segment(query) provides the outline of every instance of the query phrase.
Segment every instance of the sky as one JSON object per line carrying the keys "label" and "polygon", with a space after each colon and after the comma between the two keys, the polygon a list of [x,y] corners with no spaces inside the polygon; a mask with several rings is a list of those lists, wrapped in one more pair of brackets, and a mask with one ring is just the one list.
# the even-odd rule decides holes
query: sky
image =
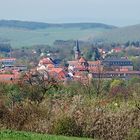
{"label": "sky", "polygon": [[67,23],[86,22],[93,22],[102,23],[119,26],[126,26],[136,24],[140,24],[140,0],[0,0],[0,19],[19,20],[30,21],[34,21],[52,23]]}

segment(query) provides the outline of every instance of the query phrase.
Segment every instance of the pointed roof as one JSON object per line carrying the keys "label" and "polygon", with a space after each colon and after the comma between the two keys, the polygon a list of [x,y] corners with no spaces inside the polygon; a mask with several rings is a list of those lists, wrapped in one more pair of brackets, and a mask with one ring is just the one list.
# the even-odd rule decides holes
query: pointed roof
{"label": "pointed roof", "polygon": [[82,56],[79,60],[80,63],[83,63],[88,61],[83,57]]}
{"label": "pointed roof", "polygon": [[80,53],[79,43],[77,39],[76,43],[77,51],[79,51]]}
{"label": "pointed roof", "polygon": [[80,52],[79,43],[78,39],[76,42],[75,40],[75,44],[74,51]]}

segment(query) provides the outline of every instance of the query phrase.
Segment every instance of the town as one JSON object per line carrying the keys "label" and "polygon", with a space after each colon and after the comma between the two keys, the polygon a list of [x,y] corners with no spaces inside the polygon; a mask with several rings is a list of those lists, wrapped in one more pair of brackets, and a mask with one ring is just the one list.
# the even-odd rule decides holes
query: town
{"label": "town", "polygon": [[62,0],[1,0],[0,3],[0,140],[140,140],[140,20],[139,16],[140,10],[140,0]]}
{"label": "town", "polygon": [[[95,53],[93,60],[87,60],[84,56],[81,49],[80,50],[79,40],[75,41],[73,50],[74,52],[73,60],[66,61],[67,65],[67,66],[62,65],[61,62],[56,62],[55,60],[48,56],[44,56],[42,55],[37,65],[37,66],[28,69],[26,65],[21,65],[23,64],[17,65],[16,63],[17,59],[15,58],[10,57],[6,58],[1,58],[0,61],[1,66],[0,73],[0,81],[7,82],[16,82],[20,80],[21,80],[21,75],[29,73],[31,74],[37,72],[44,75],[45,78],[51,77],[62,82],[78,81],[81,82],[89,81],[89,80],[102,78],[103,79],[121,78],[126,80],[133,77],[140,77],[140,71],[134,69],[134,65],[132,61],[128,59],[128,57],[111,56],[111,54],[119,53],[124,50],[120,47],[121,48],[114,48],[110,50],[107,51],[103,49],[97,48],[99,49],[94,49],[92,53],[94,53],[98,51],[98,53],[100,56],[100,58],[95,58]],[[46,72],[47,74],[48,76],[46,76]]]}

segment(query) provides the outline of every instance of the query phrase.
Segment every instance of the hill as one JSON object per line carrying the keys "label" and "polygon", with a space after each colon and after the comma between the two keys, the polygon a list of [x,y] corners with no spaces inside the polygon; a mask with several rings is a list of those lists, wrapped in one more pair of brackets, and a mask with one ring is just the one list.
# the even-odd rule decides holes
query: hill
{"label": "hill", "polygon": [[46,23],[32,22],[21,21],[9,20],[0,20],[0,42],[4,42],[9,43],[13,46],[11,47],[16,47],[29,46],[39,44],[51,44],[56,40],[61,40],[80,39],[87,39],[88,36],[92,36],[93,37],[102,33],[105,31],[115,29],[113,28],[117,28],[115,26],[98,23],[75,23],[55,24]]}
{"label": "hill", "polygon": [[0,43],[9,43],[14,47],[29,47],[33,45],[38,45],[43,44],[41,45],[47,44],[52,45],[55,40],[74,40],[79,39],[83,40],[96,41],[101,41],[109,43],[113,42],[120,43],[124,43],[128,41],[135,41],[140,40],[140,24],[126,27],[120,27],[120,28],[110,25],[108,25],[100,23],[74,23],[56,24],[37,22],[20,21],[12,20],[0,20]]}
{"label": "hill", "polygon": [[137,41],[139,40],[140,42],[140,24],[136,25],[125,27],[118,28],[108,31],[103,32],[102,34],[98,35],[94,38],[92,39],[95,40],[101,40],[105,42],[111,42],[124,43],[128,41]]}
{"label": "hill", "polygon": [[20,28],[33,30],[38,29],[54,28],[79,28],[83,29],[94,28],[99,28],[110,29],[115,28],[115,26],[103,24],[101,23],[70,23],[54,24],[49,23],[35,22],[24,21],[12,20],[0,20],[0,27]]}

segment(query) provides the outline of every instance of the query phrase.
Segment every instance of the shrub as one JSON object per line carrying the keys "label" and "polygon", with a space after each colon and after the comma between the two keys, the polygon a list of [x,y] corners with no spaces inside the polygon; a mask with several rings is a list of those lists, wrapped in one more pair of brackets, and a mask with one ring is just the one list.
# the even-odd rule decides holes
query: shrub
{"label": "shrub", "polygon": [[53,133],[55,134],[69,136],[82,136],[82,129],[79,127],[74,119],[70,117],[63,117],[59,119],[54,123],[53,129]]}
{"label": "shrub", "polygon": [[140,140],[140,129],[137,129],[135,128],[130,130],[126,139],[127,140]]}

